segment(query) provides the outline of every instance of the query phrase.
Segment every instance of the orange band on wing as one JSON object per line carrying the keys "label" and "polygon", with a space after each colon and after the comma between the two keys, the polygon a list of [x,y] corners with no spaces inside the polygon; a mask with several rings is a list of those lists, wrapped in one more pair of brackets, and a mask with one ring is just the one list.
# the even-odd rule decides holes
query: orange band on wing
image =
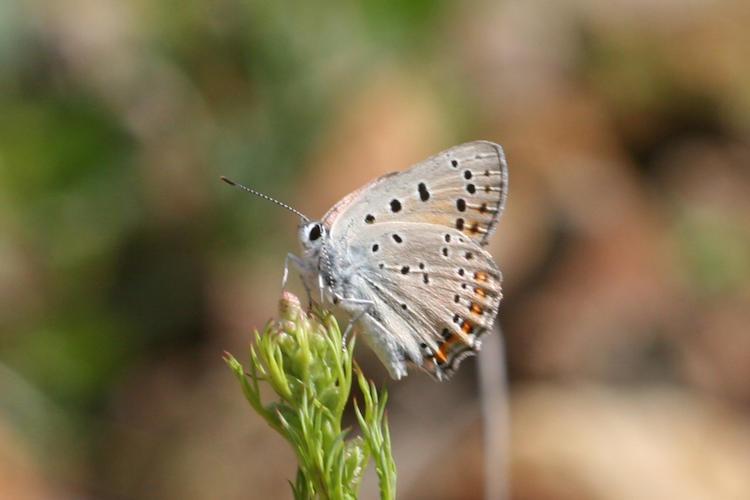
{"label": "orange band on wing", "polygon": [[451,346],[459,340],[460,340],[460,336],[457,334],[453,334],[441,344],[439,348],[435,354],[435,358],[437,359],[440,364],[444,364],[447,360],[447,353],[451,348]]}

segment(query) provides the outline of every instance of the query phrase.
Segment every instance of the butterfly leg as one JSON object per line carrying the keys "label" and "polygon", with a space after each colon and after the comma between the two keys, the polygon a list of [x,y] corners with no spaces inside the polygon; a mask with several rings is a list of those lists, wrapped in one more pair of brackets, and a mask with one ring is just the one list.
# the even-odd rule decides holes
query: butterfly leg
{"label": "butterfly leg", "polygon": [[318,276],[318,284],[320,295],[320,304],[324,303],[325,298],[324,294],[325,290],[324,279],[322,274],[318,272],[317,278]]}
{"label": "butterfly leg", "polygon": [[366,299],[346,298],[335,296],[334,298],[336,303],[340,303],[346,307],[351,311],[356,311],[350,320],[343,334],[343,338],[348,342],[349,335],[355,324],[363,315],[367,313],[374,304],[374,302]]}
{"label": "butterfly leg", "polygon": [[[282,291],[286,288],[289,272],[289,264],[291,260],[291,262],[300,274],[303,266],[303,263],[301,259],[292,253],[287,253],[284,263],[284,268],[282,280]],[[301,280],[305,289],[307,295],[308,303],[308,308],[312,308],[311,292],[304,280]]]}

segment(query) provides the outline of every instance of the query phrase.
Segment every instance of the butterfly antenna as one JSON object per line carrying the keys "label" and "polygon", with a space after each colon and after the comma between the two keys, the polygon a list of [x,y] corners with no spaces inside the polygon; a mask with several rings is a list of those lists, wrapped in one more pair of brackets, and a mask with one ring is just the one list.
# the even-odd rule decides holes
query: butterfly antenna
{"label": "butterfly antenna", "polygon": [[297,210],[290,206],[267,195],[233,181],[224,176],[219,177],[226,183],[244,190],[259,197],[276,204],[294,213],[302,218],[306,222],[310,220],[309,218]]}

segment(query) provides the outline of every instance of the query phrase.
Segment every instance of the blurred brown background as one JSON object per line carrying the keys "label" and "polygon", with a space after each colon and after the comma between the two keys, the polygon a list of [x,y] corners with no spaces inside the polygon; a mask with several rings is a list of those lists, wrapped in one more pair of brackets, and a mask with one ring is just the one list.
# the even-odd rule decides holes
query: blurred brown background
{"label": "blurred brown background", "polygon": [[[745,0],[442,2],[438,1],[272,2],[240,0],[6,0],[0,4],[0,498],[119,499],[289,498],[295,458],[284,442],[252,413],[220,355],[225,348],[246,361],[250,332],[275,315],[284,253],[297,250],[295,216],[219,183],[221,173],[271,194],[316,217],[345,194],[384,171],[400,170],[456,143],[483,138],[503,144],[511,166],[509,203],[491,248],[506,277],[500,319],[506,338],[511,386],[513,499],[749,499],[750,480],[750,10]],[[402,499],[481,499],[482,483],[481,431],[474,359],[450,383],[438,384],[416,372],[400,383],[391,382],[389,409]],[[384,381],[385,371],[364,348],[357,354],[369,374]],[[371,476],[362,498],[373,498],[375,483]]]}

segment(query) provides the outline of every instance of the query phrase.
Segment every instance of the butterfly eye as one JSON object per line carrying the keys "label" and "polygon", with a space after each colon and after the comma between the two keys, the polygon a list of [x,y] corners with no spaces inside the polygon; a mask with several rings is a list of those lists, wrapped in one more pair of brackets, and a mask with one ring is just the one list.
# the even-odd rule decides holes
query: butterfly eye
{"label": "butterfly eye", "polygon": [[315,224],[309,233],[309,239],[310,241],[314,241],[320,238],[321,234],[321,228],[319,224]]}

